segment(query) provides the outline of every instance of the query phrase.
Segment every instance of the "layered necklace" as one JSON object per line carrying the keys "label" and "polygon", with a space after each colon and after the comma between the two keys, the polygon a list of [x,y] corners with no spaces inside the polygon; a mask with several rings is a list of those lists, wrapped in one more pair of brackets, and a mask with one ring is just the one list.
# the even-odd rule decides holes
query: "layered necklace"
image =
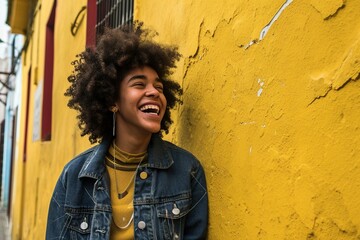
{"label": "layered necklace", "polygon": [[[112,169],[113,177],[115,184],[117,199],[112,198],[114,210],[117,209],[118,215],[113,217],[113,221],[116,226],[120,229],[127,229],[130,225],[133,220],[134,214],[131,208],[131,215],[125,213],[130,211],[130,210],[127,206],[132,208],[133,195],[128,195],[136,175],[141,164],[145,164],[147,160],[147,154],[146,152],[138,154],[130,154],[123,151],[116,146],[114,141],[106,156],[106,165]],[[128,181],[128,184],[118,184],[122,181]],[[120,189],[120,185],[125,186],[125,188]],[[116,217],[117,221],[114,221]],[[120,176],[122,176],[123,180]]]}

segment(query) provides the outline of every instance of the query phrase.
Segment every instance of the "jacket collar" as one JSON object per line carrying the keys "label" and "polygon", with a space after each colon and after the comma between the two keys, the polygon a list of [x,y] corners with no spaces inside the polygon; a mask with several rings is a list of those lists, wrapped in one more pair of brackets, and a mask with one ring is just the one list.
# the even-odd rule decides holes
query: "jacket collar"
{"label": "jacket collar", "polygon": [[94,178],[99,180],[106,170],[105,163],[104,159],[107,152],[111,143],[111,139],[106,139],[108,140],[103,140],[100,144],[88,150],[91,152],[84,163],[79,173],[79,178],[86,177]]}
{"label": "jacket collar", "polygon": [[[103,175],[106,170],[105,163],[104,159],[107,152],[112,141],[112,139],[105,139],[98,145],[92,148],[92,152],[87,158],[79,173],[79,178],[88,177],[98,179]],[[173,163],[173,159],[171,154],[165,142],[161,138],[158,134],[153,134],[148,147],[148,162],[146,166],[150,168],[165,169],[169,168]]]}
{"label": "jacket collar", "polygon": [[173,159],[171,154],[165,141],[164,142],[158,134],[153,134],[148,148],[148,162],[147,167],[154,168],[162,169],[166,169],[170,167],[173,163]]}

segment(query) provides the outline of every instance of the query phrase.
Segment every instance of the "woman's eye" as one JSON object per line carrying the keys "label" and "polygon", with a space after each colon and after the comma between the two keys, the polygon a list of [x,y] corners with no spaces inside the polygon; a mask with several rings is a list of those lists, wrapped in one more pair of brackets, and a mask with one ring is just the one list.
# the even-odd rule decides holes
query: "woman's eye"
{"label": "woman's eye", "polygon": [[136,82],[132,85],[137,87],[141,87],[145,86],[145,84],[141,82]]}
{"label": "woman's eye", "polygon": [[156,89],[161,92],[163,91],[163,86],[162,85],[158,85],[154,87],[156,88]]}

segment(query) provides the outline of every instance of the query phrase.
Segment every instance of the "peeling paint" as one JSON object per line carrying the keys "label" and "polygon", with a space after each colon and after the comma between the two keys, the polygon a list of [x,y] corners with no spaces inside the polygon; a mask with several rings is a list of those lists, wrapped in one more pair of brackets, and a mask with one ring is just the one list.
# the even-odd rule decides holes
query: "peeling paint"
{"label": "peeling paint", "polygon": [[258,42],[258,41],[256,38],[255,40],[251,40],[249,43],[242,47],[244,47],[244,49],[247,49],[254,44]]}
{"label": "peeling paint", "polygon": [[240,45],[241,48],[247,49],[253,45],[261,41],[265,36],[275,21],[279,18],[281,14],[293,1],[294,0],[286,0],[286,1],[280,8],[276,13],[274,16],[266,26],[261,30],[260,34],[259,39],[255,39],[251,40],[248,44],[244,45]]}
{"label": "peeling paint", "polygon": [[287,0],[280,8],[271,20],[262,30],[260,34],[259,40],[261,41],[265,36],[269,30],[270,28],[273,24],[280,16],[283,11],[294,1],[292,0]]}
{"label": "peeling paint", "polygon": [[326,20],[333,16],[337,14],[337,12],[345,6],[345,1],[343,0],[321,0],[323,1],[315,0],[311,0],[310,2],[313,7],[322,15],[324,20]]}
{"label": "peeling paint", "polygon": [[360,67],[360,39],[357,39],[357,40],[351,43],[351,47],[344,53],[343,57],[339,63],[334,69],[332,73],[330,74],[334,76],[334,78],[332,84],[334,89],[337,90],[342,88],[348,82],[352,80],[356,81],[357,80],[359,79]]}
{"label": "peeling paint", "polygon": [[209,239],[295,239],[336,239],[351,240],[360,238],[360,207],[359,203],[360,185],[354,184],[360,175],[359,161],[360,155],[359,95],[360,89],[360,22],[360,0],[291,1],[281,0],[244,1],[226,0],[222,2],[182,0],[185,11],[180,11],[170,2],[164,1],[161,5],[163,18],[158,18],[153,13],[160,7],[149,1],[141,1],[143,9],[140,19],[151,25],[160,32],[161,41],[178,44],[184,59],[176,70],[179,82],[184,81],[183,105],[173,113],[176,143],[195,154],[203,164],[209,185],[209,198],[211,209]]}
{"label": "peeling paint", "polygon": [[[322,90],[320,91],[322,92],[317,92],[316,96],[314,96],[312,100],[306,105],[309,106],[315,102],[315,101],[326,97],[330,91],[335,90],[333,91],[338,91],[345,87],[348,83],[353,82],[360,80],[360,72],[359,72],[355,74],[355,75],[344,81],[343,82],[341,85],[337,86],[333,84],[328,85],[324,85]],[[312,89],[316,90],[317,89],[312,86]]]}
{"label": "peeling paint", "polygon": [[[182,56],[171,78],[178,82],[183,88],[183,104],[172,112],[173,123],[169,135],[163,134],[165,138],[192,152],[202,163],[207,177],[211,218],[208,239],[215,239],[323,239],[360,240],[360,185],[358,180],[360,176],[360,97],[360,0],[325,0],[291,1],[281,0],[239,1],[235,0],[213,1],[204,0],[162,1],[135,0],[134,5],[134,19],[143,21],[145,26],[160,32],[156,39],[161,43],[178,46]],[[48,143],[25,141],[25,129],[26,95],[19,109],[19,137],[15,162],[13,200],[11,212],[12,238],[22,235],[30,239],[42,239],[45,234],[47,208],[35,208],[37,199],[33,186],[38,186],[44,193],[37,205],[48,205],[54,185],[63,167],[74,155],[74,151],[62,151],[70,145],[76,146],[76,153],[90,147],[87,138],[73,137],[77,114],[67,108],[65,96],[56,91],[53,94],[54,123],[52,141]],[[85,29],[80,29],[76,38],[63,32],[69,32],[66,15],[82,6],[82,1],[65,0],[63,4],[58,4],[55,37],[55,43],[54,88],[63,91],[68,88],[68,82],[64,80],[71,71],[70,62],[77,53],[83,51],[86,35]],[[45,48],[41,45],[45,37],[46,21],[55,0],[42,1],[42,8],[35,17],[34,33],[39,38],[30,40],[29,44],[34,46],[33,54],[25,54],[22,63],[22,82],[27,83],[31,66],[39,66],[39,72],[43,72],[43,61],[35,60],[44,55]],[[29,88],[29,99],[33,99],[35,87],[23,83],[21,91],[25,94]],[[22,160],[25,143],[29,144],[27,154],[29,161],[25,166]],[[26,203],[29,207],[23,208],[22,196],[26,196]],[[29,120],[33,119],[34,110],[29,108]]]}
{"label": "peeling paint", "polygon": [[260,79],[258,79],[258,83],[260,86],[260,87],[257,93],[257,96],[260,97],[263,91],[264,82]]}

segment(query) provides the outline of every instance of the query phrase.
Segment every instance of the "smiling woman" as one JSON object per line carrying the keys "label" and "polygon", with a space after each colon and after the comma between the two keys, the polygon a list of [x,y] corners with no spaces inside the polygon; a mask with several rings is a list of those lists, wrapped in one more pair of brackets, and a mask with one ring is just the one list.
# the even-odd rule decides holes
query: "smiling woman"
{"label": "smiling woman", "polygon": [[143,28],[141,24],[137,23],[132,26],[118,29],[107,29],[95,48],[88,49],[79,55],[79,59],[73,62],[74,72],[68,79],[71,84],[64,95],[71,97],[67,106],[78,111],[79,126],[82,130],[82,135],[89,135],[90,142],[99,144],[76,157],[66,165],[57,183],[50,204],[47,229],[47,239],[205,239],[207,234],[208,214],[208,201],[205,174],[199,161],[189,152],[161,139],[161,132],[167,132],[171,122],[170,112],[180,100],[182,92],[180,85],[169,78],[176,63],[180,56],[176,47],[162,45],[152,41],[150,31]]}
{"label": "smiling woman", "polygon": [[114,105],[114,100],[119,99],[119,90],[120,84],[129,71],[138,68],[147,66],[157,73],[158,81],[162,83],[164,88],[163,93],[167,100],[167,104],[163,118],[161,122],[161,130],[167,133],[168,129],[172,122],[170,115],[170,109],[174,108],[176,104],[181,102],[179,97],[182,93],[179,84],[169,79],[176,62],[180,56],[176,47],[161,45],[150,41],[151,32],[142,28],[142,24],[138,24],[128,27],[124,27],[120,30],[107,29],[95,49],[88,48],[86,51],[79,55],[80,58],[72,63],[75,67],[75,73],[68,78],[71,84],[70,88],[66,91],[65,95],[71,97],[67,106],[79,111],[79,127],[83,130],[82,135],[89,135],[89,140],[93,143],[107,137],[111,134],[112,113],[107,110]]}

